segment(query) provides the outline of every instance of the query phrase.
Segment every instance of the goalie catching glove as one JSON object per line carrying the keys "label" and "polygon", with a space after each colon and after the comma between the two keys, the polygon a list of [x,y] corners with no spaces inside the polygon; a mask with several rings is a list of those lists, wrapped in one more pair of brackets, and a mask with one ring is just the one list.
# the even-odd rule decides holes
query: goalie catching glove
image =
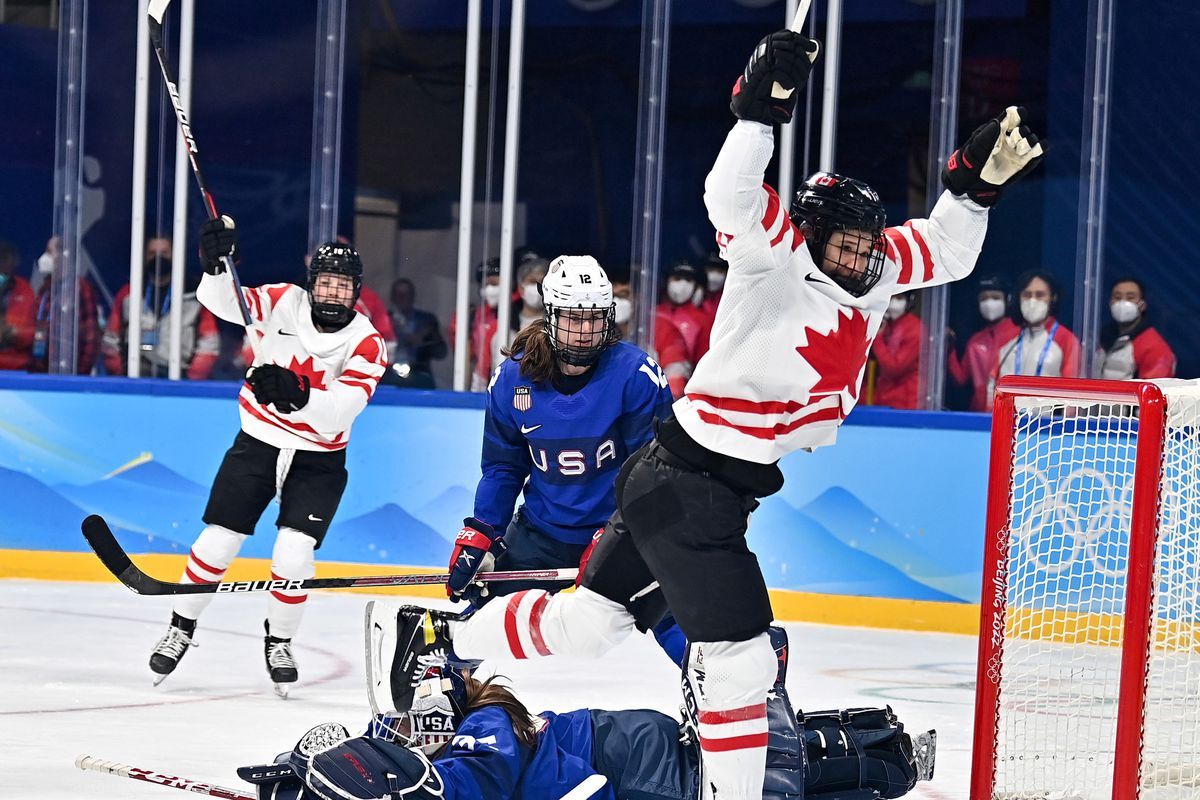
{"label": "goalie catching glove", "polygon": [[398,797],[407,800],[439,800],[445,794],[442,779],[430,761],[419,751],[364,737],[351,738],[343,725],[328,722],[311,729],[295,747],[287,762],[305,787],[304,800],[315,797],[324,800],[391,800]]}
{"label": "goalie catching glove", "polygon": [[497,534],[491,525],[472,517],[464,519],[463,527],[457,534],[449,565],[449,574],[447,580],[447,596],[454,600],[475,600],[474,594],[485,598],[488,593],[486,586],[474,587],[479,572],[489,572],[494,570],[495,560],[508,549],[502,535]]}
{"label": "goalie catching glove", "polygon": [[1023,121],[1026,115],[1025,108],[1009,106],[1002,115],[986,123],[975,130],[964,145],[951,154],[941,173],[942,183],[953,194],[967,197],[983,207],[990,207],[997,201],[1001,188],[1013,183],[1034,168],[1043,156],[1043,149],[1037,137]]}
{"label": "goalie catching glove", "polygon": [[807,83],[813,62],[817,56],[820,47],[816,41],[789,30],[781,30],[762,39],[756,47],[743,73],[734,84],[730,106],[734,115],[740,119],[766,124],[791,122],[796,104],[798,91]]}

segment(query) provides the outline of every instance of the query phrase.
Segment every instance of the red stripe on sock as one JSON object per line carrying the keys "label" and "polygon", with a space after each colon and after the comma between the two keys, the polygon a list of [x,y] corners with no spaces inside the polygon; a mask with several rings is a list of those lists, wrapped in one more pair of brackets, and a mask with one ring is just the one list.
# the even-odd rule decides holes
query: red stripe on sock
{"label": "red stripe on sock", "polygon": [[211,573],[218,575],[223,575],[225,569],[213,567],[203,561],[197,557],[193,549],[189,551],[189,558],[197,564],[201,568]]}
{"label": "red stripe on sock", "polygon": [[699,711],[698,720],[701,724],[717,724],[743,721],[762,718],[766,718],[766,702],[758,704],[732,709],[709,711]]}
{"label": "red stripe on sock", "polygon": [[201,577],[192,571],[189,564],[189,566],[185,567],[185,574],[189,580],[196,584],[212,584],[218,582],[215,580]]}
{"label": "red stripe on sock", "polygon": [[507,603],[504,622],[505,631],[508,643],[514,657],[518,659],[523,659],[527,657],[520,642],[517,627],[517,616],[518,608],[522,599],[528,592],[528,590],[514,594]]}
{"label": "red stripe on sock", "polygon": [[530,635],[535,648],[539,655],[544,656],[550,656],[551,652],[545,643],[540,627],[541,617],[550,595],[544,594],[536,600],[531,611],[530,618]]}
{"label": "red stripe on sock", "polygon": [[766,748],[768,743],[768,733],[763,733],[724,738],[712,739],[701,736],[700,741],[702,750],[710,752],[722,752],[746,749]]}
{"label": "red stripe on sock", "polygon": [[288,604],[297,604],[305,602],[307,599],[307,594],[296,596],[290,596],[282,594],[276,591],[271,591],[270,593],[273,598],[281,602]]}

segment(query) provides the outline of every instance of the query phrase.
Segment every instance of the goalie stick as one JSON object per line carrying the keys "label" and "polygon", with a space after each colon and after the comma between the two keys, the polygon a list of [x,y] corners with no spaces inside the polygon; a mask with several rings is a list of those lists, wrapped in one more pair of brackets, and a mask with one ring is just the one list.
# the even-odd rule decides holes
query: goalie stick
{"label": "goalie stick", "polygon": [[79,755],[75,761],[75,766],[81,770],[106,773],[163,786],[229,800],[255,800],[257,795],[180,777],[166,775],[130,765],[104,760],[88,755]]}
{"label": "goalie stick", "polygon": [[[147,574],[135,565],[116,539],[106,521],[98,515],[90,515],[83,521],[81,528],[83,535],[102,563],[123,585],[140,595],[170,595],[216,593],[253,593],[271,591],[294,591],[345,588],[373,588],[387,586],[437,585],[445,583],[448,577],[446,573],[368,576],[290,580],[283,579],[223,582],[207,584],[187,584],[162,581]],[[573,568],[479,573],[477,580],[486,582],[512,580],[535,581],[574,581],[579,571]]]}
{"label": "goalie stick", "polygon": [[[151,42],[159,64],[164,82],[176,116],[180,132],[184,140],[192,171],[203,198],[206,209],[211,219],[217,219],[220,215],[212,195],[208,188],[201,170],[197,145],[165,52],[162,35],[162,22],[171,0],[150,0],[148,7],[148,25]],[[256,364],[262,362],[259,340],[253,333],[254,325],[237,271],[231,257],[225,256],[221,258],[232,280],[243,322]]]}

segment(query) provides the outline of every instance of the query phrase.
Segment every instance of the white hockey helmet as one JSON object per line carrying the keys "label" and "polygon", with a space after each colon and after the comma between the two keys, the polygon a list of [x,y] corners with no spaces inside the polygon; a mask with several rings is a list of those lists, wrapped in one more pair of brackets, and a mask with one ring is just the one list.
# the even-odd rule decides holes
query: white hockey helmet
{"label": "white hockey helmet", "polygon": [[[563,256],[553,259],[541,284],[547,330],[555,356],[564,363],[579,366],[595,364],[604,350],[621,338],[616,322],[612,284],[605,272],[593,256]],[[589,322],[584,323],[588,311],[597,312]],[[603,323],[596,327],[597,318]],[[590,328],[585,331],[584,324],[589,324]]]}

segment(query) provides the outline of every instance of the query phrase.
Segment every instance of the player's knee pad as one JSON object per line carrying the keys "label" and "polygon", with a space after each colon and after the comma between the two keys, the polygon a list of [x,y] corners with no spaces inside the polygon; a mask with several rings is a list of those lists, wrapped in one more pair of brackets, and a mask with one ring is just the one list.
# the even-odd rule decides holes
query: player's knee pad
{"label": "player's knee pad", "polygon": [[748,640],[739,642],[694,642],[689,645],[687,660],[687,679],[695,694],[700,709],[732,709],[763,704],[765,717],[765,704],[768,691],[774,683],[778,672],[778,662],[768,634],[764,632]]}
{"label": "player's knee pad", "polygon": [[315,573],[315,559],[314,552],[317,541],[310,535],[288,527],[279,527],[272,554],[272,574],[277,578],[302,580],[312,578]]}
{"label": "player's knee pad", "polygon": [[194,543],[189,554],[188,571],[194,573],[191,577],[194,582],[205,583],[219,581],[238,553],[247,536],[222,526],[210,524],[206,526]]}
{"label": "player's knee pad", "polygon": [[541,621],[541,628],[554,652],[587,657],[601,656],[617,645],[634,630],[635,620],[622,605],[584,587],[580,587],[572,593],[553,596]]}

